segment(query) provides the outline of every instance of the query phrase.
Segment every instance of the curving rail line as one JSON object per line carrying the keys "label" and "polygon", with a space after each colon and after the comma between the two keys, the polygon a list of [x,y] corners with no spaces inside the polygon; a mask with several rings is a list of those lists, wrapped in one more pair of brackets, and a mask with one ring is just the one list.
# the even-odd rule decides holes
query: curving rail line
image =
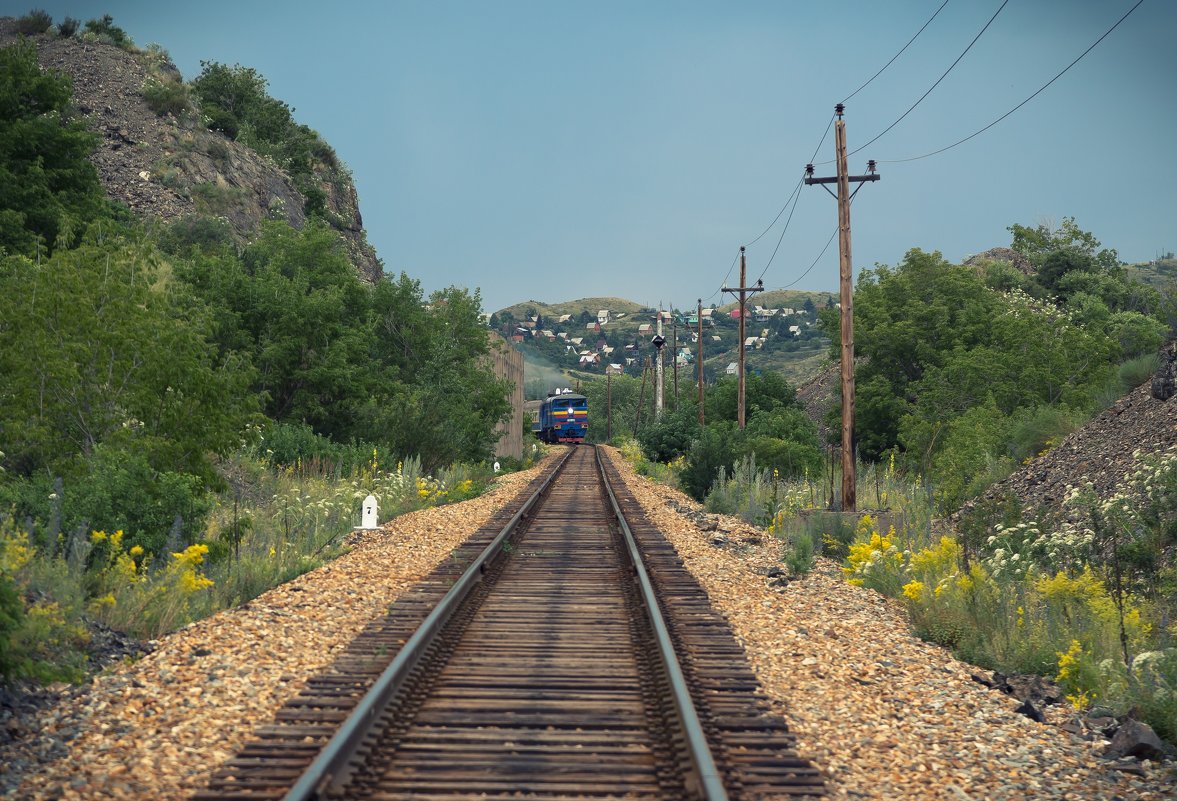
{"label": "curving rail line", "polygon": [[312,681],[243,752],[224,766],[197,799],[276,799],[359,798],[451,801],[479,798],[619,798],[724,800],[815,797],[824,793],[819,771],[795,755],[785,724],[770,713],[732,635],[621,483],[591,447],[572,448],[505,510],[462,549],[384,619],[369,626],[330,671]]}

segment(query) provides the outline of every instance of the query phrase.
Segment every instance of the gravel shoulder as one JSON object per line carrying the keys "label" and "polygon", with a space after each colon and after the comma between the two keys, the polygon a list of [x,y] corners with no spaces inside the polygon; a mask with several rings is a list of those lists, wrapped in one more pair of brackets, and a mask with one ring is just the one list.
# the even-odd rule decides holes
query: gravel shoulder
{"label": "gravel shoulder", "polygon": [[544,468],[546,461],[530,470],[501,477],[483,496],[466,502],[403,515],[364,535],[347,554],[320,568],[269,591],[250,602],[188,626],[156,641],[154,651],[137,662],[115,666],[86,684],[67,690],[57,704],[40,712],[30,726],[37,732],[0,750],[0,791],[6,799],[178,799],[205,785],[209,774],[244,744],[255,726],[270,722],[281,705],[336,656],[360,630],[436,566]]}
{"label": "gravel shoulder", "polygon": [[779,545],[737,518],[719,516],[719,531],[729,542],[721,548],[710,543],[717,532],[704,532],[668,504],[695,511],[702,508],[682,493],[635,475],[613,449],[607,449],[653,523],[663,531],[719,610],[729,619],[768,695],[799,738],[798,751],[826,770],[834,799],[944,799],[948,801],[1024,799],[1127,799],[1147,801],[1177,798],[1177,779],[1171,766],[1143,764],[1143,777],[1120,772],[1098,757],[1107,741],[1085,741],[1056,727],[1036,723],[1013,711],[1019,702],[970,679],[977,668],[954,659],[948,651],[910,635],[903,606],[872,591],[846,584],[836,563],[820,559],[814,572],[782,588],[770,586],[764,572],[779,564]]}

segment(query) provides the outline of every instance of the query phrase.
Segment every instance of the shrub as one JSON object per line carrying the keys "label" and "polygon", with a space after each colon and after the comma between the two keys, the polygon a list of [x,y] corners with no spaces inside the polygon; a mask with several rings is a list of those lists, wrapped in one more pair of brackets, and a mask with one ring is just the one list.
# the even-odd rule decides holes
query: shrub
{"label": "shrub", "polygon": [[850,546],[854,541],[856,528],[852,515],[837,512],[819,512],[805,516],[804,530],[820,545],[819,552],[832,559],[843,560],[849,556]]}
{"label": "shrub", "polygon": [[638,432],[638,440],[647,459],[654,462],[667,463],[686,454],[690,449],[699,432],[699,427],[692,410],[687,410],[665,415],[662,419],[650,425],[645,426]]}
{"label": "shrub", "polygon": [[67,15],[60,24],[58,28],[58,32],[61,37],[66,38],[73,37],[77,32],[80,26],[80,21]]}
{"label": "shrub", "polygon": [[786,479],[818,474],[821,468],[822,454],[816,444],[769,437],[755,437],[748,440],[743,450],[755,458],[764,469],[769,470],[778,478]]}
{"label": "shrub", "polygon": [[204,110],[204,116],[207,127],[211,130],[221,132],[231,139],[237,139],[240,129],[240,122],[232,113],[218,107],[209,107],[205,105]]}
{"label": "shrub", "polygon": [[1118,377],[1123,391],[1127,392],[1151,380],[1159,366],[1159,356],[1155,353],[1150,353],[1124,362],[1118,369]]}
{"label": "shrub", "polygon": [[108,14],[99,19],[91,19],[85,23],[84,37],[103,43],[113,45],[125,50],[134,51],[134,42],[122,28],[114,24],[112,16]]}
{"label": "shrub", "polygon": [[16,652],[14,638],[23,625],[24,609],[17,589],[11,578],[0,572],[0,676],[7,678],[13,674],[19,663],[19,658]]}
{"label": "shrub", "polygon": [[35,9],[18,19],[16,23],[17,32],[23,35],[30,36],[46,32],[52,26],[52,18],[46,11],[39,9]]}
{"label": "shrub", "polygon": [[815,535],[809,529],[803,529],[791,535],[786,543],[783,560],[793,575],[803,575],[809,572],[812,568],[819,543],[815,541]]}
{"label": "shrub", "polygon": [[159,235],[159,246],[163,251],[172,255],[187,255],[194,249],[209,253],[215,253],[233,245],[233,229],[226,219],[204,215],[192,214],[181,218],[168,225]]}
{"label": "shrub", "polygon": [[1076,416],[1065,408],[1044,405],[1022,411],[1018,414],[1010,432],[1010,451],[1015,460],[1022,462],[1044,454],[1076,428]]}
{"label": "shrub", "polygon": [[152,76],[147,79],[140,90],[149,107],[159,116],[171,115],[177,117],[190,107],[189,91],[187,85],[180,81],[161,79]]}
{"label": "shrub", "polygon": [[348,476],[379,465],[391,465],[397,461],[393,453],[385,447],[361,442],[342,444],[315,433],[312,428],[304,423],[274,423],[265,429],[256,447],[256,453],[270,464],[316,475]]}
{"label": "shrub", "polygon": [[753,525],[764,526],[776,522],[781,491],[777,476],[757,466],[755,456],[742,458],[734,464],[729,475],[726,471],[718,473],[716,481],[706,498],[706,507],[713,512],[737,515]]}
{"label": "shrub", "polygon": [[197,209],[206,214],[222,214],[230,209],[239,202],[243,195],[243,190],[229,185],[224,185],[211,181],[194,184],[190,190]]}
{"label": "shrub", "polygon": [[683,490],[700,502],[705,499],[712,485],[721,473],[730,470],[735,458],[729,431],[724,431],[708,426],[701,431],[699,439],[694,443],[688,455],[686,465],[678,477]]}
{"label": "shrub", "polygon": [[67,487],[64,501],[65,529],[72,529],[78,526],[109,531],[126,530],[129,543],[143,546],[149,553],[159,553],[171,537],[178,537],[181,543],[195,541],[202,531],[213,502],[204,489],[200,478],[191,474],[154,470],[142,454],[99,446],[85,464],[86,473]]}
{"label": "shrub", "polygon": [[907,581],[904,551],[899,542],[894,526],[885,534],[880,534],[869,514],[861,518],[856,528],[855,543],[850,546],[846,565],[843,569],[851,584],[869,587],[892,597],[898,596]]}

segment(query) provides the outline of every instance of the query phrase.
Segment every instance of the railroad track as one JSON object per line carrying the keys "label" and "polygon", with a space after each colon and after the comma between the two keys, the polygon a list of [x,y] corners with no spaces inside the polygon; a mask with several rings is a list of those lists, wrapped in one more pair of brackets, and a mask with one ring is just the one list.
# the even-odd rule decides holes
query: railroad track
{"label": "railroad track", "polygon": [[824,793],[820,773],[794,752],[794,742],[783,721],[773,715],[731,632],[665,540],[654,530],[608,460],[599,460],[593,447],[572,448],[383,618],[369,625],[329,670],[315,678],[233,759],[220,768],[196,800],[354,798],[431,801],[496,798],[561,799],[754,799],[818,797]]}

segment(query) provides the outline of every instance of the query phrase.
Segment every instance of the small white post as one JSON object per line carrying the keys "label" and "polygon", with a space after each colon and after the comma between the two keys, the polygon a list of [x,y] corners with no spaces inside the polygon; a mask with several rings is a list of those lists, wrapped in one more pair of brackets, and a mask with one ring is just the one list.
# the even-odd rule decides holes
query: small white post
{"label": "small white post", "polygon": [[370,494],[363,500],[362,515],[361,529],[374,529],[378,528],[378,517],[377,500],[374,496]]}

